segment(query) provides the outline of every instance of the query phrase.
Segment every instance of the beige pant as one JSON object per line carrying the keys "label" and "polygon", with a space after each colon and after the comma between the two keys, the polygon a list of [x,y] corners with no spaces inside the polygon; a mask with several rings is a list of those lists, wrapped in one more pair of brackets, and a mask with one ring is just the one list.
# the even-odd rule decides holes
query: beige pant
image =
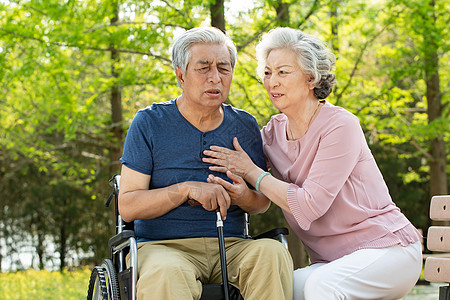
{"label": "beige pant", "polygon": [[[169,240],[138,243],[138,272],[137,299],[155,299],[160,300],[171,299],[175,300],[188,299],[199,299],[202,291],[202,283],[222,283],[218,242],[217,238],[192,238],[188,239]],[[270,239],[263,239],[257,240],[234,238],[225,238],[229,283],[239,288],[245,300],[280,300],[293,298],[293,264],[290,254],[280,242]]]}

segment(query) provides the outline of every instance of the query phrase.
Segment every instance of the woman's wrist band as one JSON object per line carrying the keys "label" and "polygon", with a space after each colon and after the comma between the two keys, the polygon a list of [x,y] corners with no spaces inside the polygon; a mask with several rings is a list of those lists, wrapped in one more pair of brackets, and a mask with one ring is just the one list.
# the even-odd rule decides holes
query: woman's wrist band
{"label": "woman's wrist band", "polygon": [[256,181],[255,187],[256,191],[260,193],[261,192],[259,186],[260,188],[260,183],[263,178],[267,175],[271,175],[270,174],[269,172],[264,172],[260,175],[259,176]]}

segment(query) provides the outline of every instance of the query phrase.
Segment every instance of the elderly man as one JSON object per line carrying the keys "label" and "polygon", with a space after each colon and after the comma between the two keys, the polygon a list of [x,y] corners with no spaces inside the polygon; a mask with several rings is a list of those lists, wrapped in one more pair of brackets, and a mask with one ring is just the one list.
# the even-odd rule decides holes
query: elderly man
{"label": "elderly man", "polygon": [[261,194],[249,188],[241,178],[229,172],[225,175],[221,173],[212,174],[228,181],[224,186],[207,180],[210,173],[209,164],[202,162],[203,151],[214,145],[232,148],[232,141],[235,136],[249,155],[261,168],[266,168],[259,128],[254,117],[243,111],[224,104],[229,92],[236,60],[236,49],[232,41],[218,29],[203,27],[186,31],[174,43],[172,53],[173,65],[182,94],[175,99],[162,103],[155,103],[137,113],[128,131],[121,160],[122,164],[119,209],[122,218],[126,221],[134,221],[138,244],[138,276],[137,293],[139,300],[150,296],[154,299],[199,299],[202,292],[202,283],[221,283],[221,272],[216,227],[216,209],[220,210],[223,219],[228,266],[229,282],[238,288],[245,299],[292,299],[293,269],[291,257],[281,243],[270,239],[252,240],[243,238],[244,213],[263,213],[270,205],[269,200]]}

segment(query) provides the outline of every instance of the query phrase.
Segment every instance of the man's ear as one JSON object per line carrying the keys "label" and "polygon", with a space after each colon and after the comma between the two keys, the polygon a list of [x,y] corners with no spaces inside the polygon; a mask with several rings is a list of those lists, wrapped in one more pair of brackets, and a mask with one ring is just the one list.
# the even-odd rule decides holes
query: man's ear
{"label": "man's ear", "polygon": [[184,79],[185,75],[181,69],[180,67],[177,67],[176,71],[176,75],[177,79],[181,86],[183,86],[184,82]]}

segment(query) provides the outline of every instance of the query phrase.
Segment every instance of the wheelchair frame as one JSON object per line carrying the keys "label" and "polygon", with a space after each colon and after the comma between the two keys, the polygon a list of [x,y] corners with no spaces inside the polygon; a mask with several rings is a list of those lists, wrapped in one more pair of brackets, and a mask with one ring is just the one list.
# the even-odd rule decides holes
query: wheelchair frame
{"label": "wheelchair frame", "polygon": [[[110,184],[113,188],[113,192],[108,199],[105,205],[108,208],[113,198],[115,202],[116,234],[108,242],[110,249],[110,258],[104,260],[101,266],[97,266],[93,268],[89,282],[87,299],[110,300],[136,300],[137,268],[138,262],[136,237],[134,232],[133,223],[126,223],[121,217],[117,209],[120,184],[120,175],[116,174],[109,180]],[[237,288],[228,284],[228,282],[223,225],[220,212],[216,212],[217,219],[216,224],[218,234],[219,248],[222,272],[222,284],[203,284],[203,290],[200,300],[244,300]],[[288,229],[283,227],[281,228],[276,228],[256,236],[252,239],[267,238],[271,238],[279,240],[288,250],[288,245],[286,237],[288,234]],[[245,217],[244,238],[252,238],[249,234],[249,225],[248,214],[246,212]],[[127,254],[127,249],[130,254],[130,267],[127,268],[125,258]]]}
{"label": "wheelchair frame", "polygon": [[[120,181],[120,175],[116,174],[110,180],[110,184],[114,189],[104,206],[109,207],[111,200],[114,199],[116,207],[116,235],[111,238],[108,243],[110,250],[110,259],[104,259],[102,266],[96,266],[92,271],[89,283],[87,299],[114,300],[123,299],[132,300],[136,299],[137,267],[137,245],[134,230],[128,229],[132,227],[132,223],[128,223],[124,222],[117,210]],[[130,268],[126,267],[125,257],[127,253],[125,252],[126,248],[130,254]]]}

